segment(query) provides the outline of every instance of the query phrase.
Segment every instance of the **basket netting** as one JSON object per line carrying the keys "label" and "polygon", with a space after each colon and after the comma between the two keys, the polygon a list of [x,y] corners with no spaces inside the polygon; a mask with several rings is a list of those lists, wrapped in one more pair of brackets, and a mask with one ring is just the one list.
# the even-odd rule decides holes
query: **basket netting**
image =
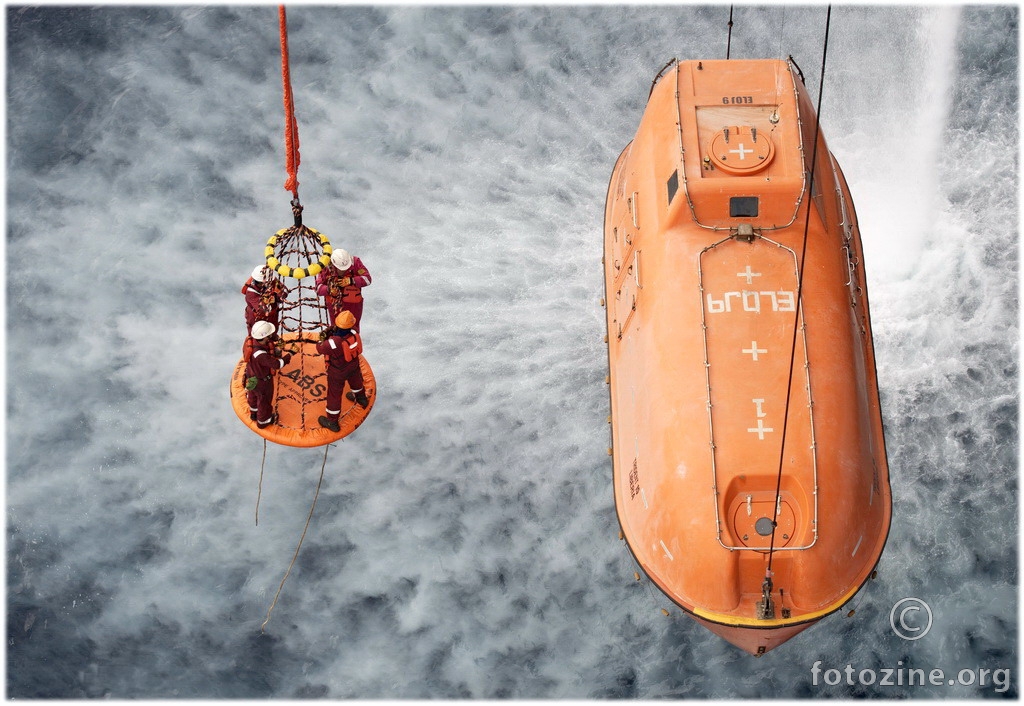
{"label": "basket netting", "polygon": [[[292,360],[275,387],[276,403],[279,410],[284,399],[290,399],[300,406],[300,428],[317,427],[317,416],[323,413],[324,393],[326,386],[326,375],[323,357],[314,350],[320,333],[328,327],[328,312],[322,298],[317,295],[314,272],[300,279],[282,277],[283,292],[279,303],[280,319],[279,330],[282,349],[293,354]],[[303,225],[294,225],[277,234],[274,255],[280,264],[294,270],[302,268],[308,272],[310,263],[316,263],[324,253],[323,239],[319,233]],[[291,426],[285,418],[278,422],[283,426]]]}

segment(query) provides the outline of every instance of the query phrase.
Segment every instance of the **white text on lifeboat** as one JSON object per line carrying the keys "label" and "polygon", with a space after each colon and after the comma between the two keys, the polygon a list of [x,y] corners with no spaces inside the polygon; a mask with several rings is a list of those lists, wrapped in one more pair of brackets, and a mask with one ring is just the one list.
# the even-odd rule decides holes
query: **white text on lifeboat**
{"label": "white text on lifeboat", "polygon": [[[770,311],[777,312],[795,312],[795,292],[786,290],[774,291],[759,291],[743,290],[726,292],[717,300],[712,293],[707,293],[707,311],[712,314],[719,313],[728,313],[734,311],[741,311],[759,313],[763,310],[767,310],[770,303]],[[767,305],[762,303],[762,299],[768,299]]]}

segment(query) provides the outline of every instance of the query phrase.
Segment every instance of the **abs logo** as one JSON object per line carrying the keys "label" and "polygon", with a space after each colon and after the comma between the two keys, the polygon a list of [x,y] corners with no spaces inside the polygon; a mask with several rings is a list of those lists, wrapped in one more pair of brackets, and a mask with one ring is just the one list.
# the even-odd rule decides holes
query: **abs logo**
{"label": "abs logo", "polygon": [[912,641],[920,639],[928,633],[932,625],[933,620],[930,608],[926,602],[916,597],[910,597],[899,600],[893,607],[890,613],[890,624],[896,635],[905,640]]}

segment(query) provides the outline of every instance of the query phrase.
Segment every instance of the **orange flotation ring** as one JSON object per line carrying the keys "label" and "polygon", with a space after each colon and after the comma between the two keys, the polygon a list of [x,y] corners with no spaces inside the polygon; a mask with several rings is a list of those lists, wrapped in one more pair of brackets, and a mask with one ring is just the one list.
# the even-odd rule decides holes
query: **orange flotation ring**
{"label": "orange flotation ring", "polygon": [[376,398],[376,386],[373,372],[365,357],[360,356],[360,366],[369,403],[366,409],[343,396],[338,433],[319,426],[318,417],[324,413],[327,383],[324,357],[316,352],[316,339],[296,333],[286,333],[281,338],[284,349],[293,351],[292,361],[275,375],[276,423],[261,429],[251,420],[244,384],[246,361],[242,359],[237,365],[229,382],[233,410],[243,423],[266,440],[292,447],[316,447],[338,441],[357,429],[370,413]]}

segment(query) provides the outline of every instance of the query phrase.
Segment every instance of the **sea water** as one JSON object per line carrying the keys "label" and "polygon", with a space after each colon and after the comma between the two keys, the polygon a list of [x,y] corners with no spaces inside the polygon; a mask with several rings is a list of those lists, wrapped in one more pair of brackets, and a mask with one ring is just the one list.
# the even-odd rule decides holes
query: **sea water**
{"label": "sea water", "polygon": [[[643,579],[618,535],[611,485],[601,264],[603,204],[613,162],[636,130],[654,75],[669,59],[795,57],[817,102],[826,14],[824,6],[736,7],[730,38],[726,6],[289,7],[291,70],[301,145],[299,180],[306,222],[363,259],[371,273],[362,332],[380,394],[367,424],[328,451],[324,483],[301,551],[264,635],[259,630],[310,512],[323,451],[267,447],[258,527],[253,519],[264,443],[234,418],[227,387],[244,335],[242,286],[272,232],[291,223],[285,179],[277,14],[275,7],[7,7],[7,695],[13,698],[361,698],[1003,697],[1017,694],[1018,222],[1018,9],[1012,6],[833,7],[822,101],[822,128],[850,183],[862,229],[893,497],[893,527],[875,579],[848,606],[758,660],[696,625]],[[925,609],[902,615],[917,632],[896,633],[893,608],[906,597],[923,601],[933,617],[923,637]]]}

